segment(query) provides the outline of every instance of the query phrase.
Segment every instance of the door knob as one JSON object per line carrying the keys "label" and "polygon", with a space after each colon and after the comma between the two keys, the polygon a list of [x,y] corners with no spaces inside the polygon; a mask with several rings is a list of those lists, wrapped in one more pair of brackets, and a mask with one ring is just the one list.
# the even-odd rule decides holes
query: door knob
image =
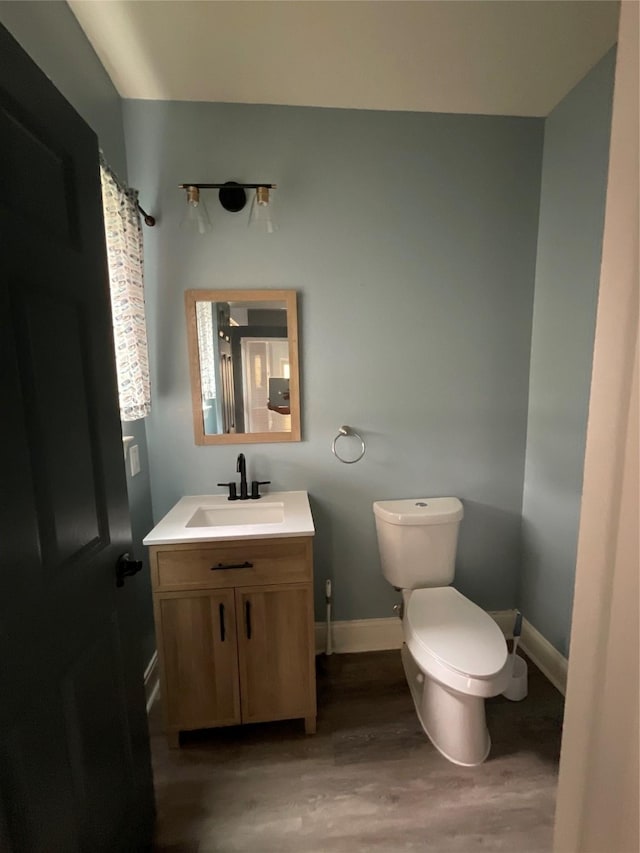
{"label": "door knob", "polygon": [[131,559],[128,552],[119,556],[116,565],[116,586],[120,587],[124,586],[125,578],[133,575],[140,571],[143,567],[142,561]]}

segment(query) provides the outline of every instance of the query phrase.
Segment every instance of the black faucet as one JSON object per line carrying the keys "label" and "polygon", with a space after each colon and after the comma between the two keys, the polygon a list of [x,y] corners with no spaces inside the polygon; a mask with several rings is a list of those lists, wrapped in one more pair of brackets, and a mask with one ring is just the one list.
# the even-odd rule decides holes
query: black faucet
{"label": "black faucet", "polygon": [[246,470],[246,463],[244,454],[240,453],[237,458],[237,472],[240,473],[241,478],[240,485],[240,493],[239,500],[246,500],[249,498],[247,485]]}
{"label": "black faucet", "polygon": [[246,462],[244,454],[240,453],[237,458],[237,465],[236,470],[241,474],[240,489],[240,495],[237,494],[237,487],[235,482],[223,483],[218,483],[218,486],[224,486],[229,488],[229,495],[228,500],[233,501],[237,500],[258,499],[262,497],[259,492],[259,486],[270,484],[270,481],[252,481],[251,488],[251,494],[248,493],[248,487],[246,475]]}

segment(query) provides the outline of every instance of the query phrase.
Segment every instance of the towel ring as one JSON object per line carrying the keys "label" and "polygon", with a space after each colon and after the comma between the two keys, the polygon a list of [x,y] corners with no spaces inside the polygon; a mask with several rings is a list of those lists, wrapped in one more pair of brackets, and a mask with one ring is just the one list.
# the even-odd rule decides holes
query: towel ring
{"label": "towel ring", "polygon": [[[345,464],[353,464],[361,459],[365,455],[366,446],[363,438],[349,426],[344,425],[339,428],[338,435],[333,440],[331,447],[333,453],[339,461]],[[342,458],[336,450],[336,444],[339,439],[345,436],[352,436],[358,439],[361,443],[361,453],[354,459],[349,460]]]}

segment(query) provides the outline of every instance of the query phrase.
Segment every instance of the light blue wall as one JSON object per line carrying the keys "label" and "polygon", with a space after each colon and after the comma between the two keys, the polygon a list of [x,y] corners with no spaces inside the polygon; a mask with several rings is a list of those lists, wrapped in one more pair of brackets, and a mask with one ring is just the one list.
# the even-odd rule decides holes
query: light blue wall
{"label": "light blue wall", "polygon": [[531,356],[529,410],[523,508],[523,562],[519,605],[524,615],[563,655],[568,653],[592,355],[601,253],[615,56],[612,50],[572,91],[546,119]]}
{"label": "light blue wall", "polygon": [[[47,2],[0,2],[0,21],[96,133],[107,160],[121,178],[126,179],[126,161],[121,99],[111,81],[66,3],[47,0]],[[147,557],[141,541],[151,526],[151,503],[145,429],[144,420],[123,425],[124,435],[134,435],[140,450],[142,473],[131,479],[127,468],[127,483],[132,525],[133,549],[137,557],[146,561]],[[139,633],[144,660],[148,661],[155,647],[148,571],[128,581],[125,601],[131,622]]]}
{"label": "light blue wall", "polygon": [[[216,482],[233,477],[237,452],[246,453],[250,477],[272,480],[272,489],[308,489],[317,529],[315,549],[318,605],[325,577],[334,578],[336,619],[388,616],[396,596],[381,576],[372,510],[374,499],[456,494],[466,503],[456,582],[461,590],[489,610],[515,606],[520,554],[520,518],[524,465],[530,342],[543,120],[220,104],[129,101],[124,109],[130,179],[159,217],[159,227],[145,234],[154,409],[148,425],[154,516],[158,520],[182,494],[217,492]],[[293,288],[299,293],[303,442],[296,444],[196,447],[193,441],[183,298],[187,288],[273,288]],[[213,191],[206,196],[215,230],[204,238],[179,231],[184,199],[179,182],[228,180],[277,182],[274,205],[281,229],[273,236],[254,235],[246,229],[246,213],[231,215],[220,209]],[[330,453],[330,442],[344,422],[362,431],[369,448],[357,465],[341,465]]]}

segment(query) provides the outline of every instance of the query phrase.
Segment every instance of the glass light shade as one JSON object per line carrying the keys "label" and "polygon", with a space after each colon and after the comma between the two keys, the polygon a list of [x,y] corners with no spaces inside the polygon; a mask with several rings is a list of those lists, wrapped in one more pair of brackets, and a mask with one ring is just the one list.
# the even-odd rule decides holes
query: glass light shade
{"label": "glass light shade", "polygon": [[255,192],[251,207],[248,224],[253,228],[267,233],[273,233],[279,229],[273,218],[269,201],[269,188],[263,187],[258,187]]}
{"label": "glass light shade", "polygon": [[187,198],[187,206],[180,225],[181,228],[201,234],[211,231],[212,227],[209,215],[204,201],[200,200],[200,193],[197,187],[190,186],[186,188]]}

